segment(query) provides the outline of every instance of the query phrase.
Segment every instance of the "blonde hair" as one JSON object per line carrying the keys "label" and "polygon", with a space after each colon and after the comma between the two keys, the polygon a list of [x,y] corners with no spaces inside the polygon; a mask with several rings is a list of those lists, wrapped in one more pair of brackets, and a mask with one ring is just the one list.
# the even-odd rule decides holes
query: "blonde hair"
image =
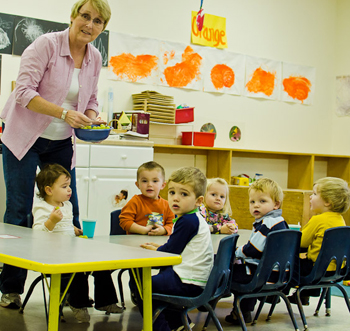
{"label": "blonde hair", "polygon": [[250,186],[248,190],[248,194],[249,192],[250,194],[251,190],[259,191],[264,193],[268,193],[273,201],[275,202],[279,202],[280,204],[280,208],[281,208],[283,200],[283,192],[282,188],[278,185],[278,183],[271,179],[264,177],[253,182]]}
{"label": "blonde hair", "polygon": [[99,14],[103,19],[104,21],[104,26],[102,31],[104,31],[111,17],[111,10],[107,0],[78,0],[73,6],[71,12],[71,16],[72,18],[76,18],[82,6],[89,2],[92,6]]}
{"label": "blonde hair", "polygon": [[348,184],[345,180],[339,178],[333,177],[325,177],[318,180],[314,183],[314,186],[317,185],[317,193],[319,193],[321,197],[325,202],[330,204],[330,211],[336,212],[341,214],[346,212],[349,208],[350,204],[350,192]]}
{"label": "blonde hair", "polygon": [[[226,193],[226,197],[224,205],[222,209],[222,210],[219,211],[220,214],[226,214],[230,215],[232,214],[232,210],[230,205],[229,194],[229,187],[225,179],[217,177],[218,178],[213,178],[207,179],[207,183],[206,192],[207,193],[212,185],[216,183],[223,185],[225,188]],[[207,208],[207,206],[204,198],[204,203]]]}
{"label": "blonde hair", "polygon": [[143,163],[141,166],[140,165],[137,171],[137,180],[139,180],[140,175],[142,171],[147,170],[147,171],[158,170],[161,172],[163,179],[164,182],[165,180],[165,171],[163,167],[159,164],[158,163],[153,161]]}
{"label": "blonde hair", "polygon": [[192,167],[183,167],[173,172],[168,180],[168,183],[172,182],[181,184],[188,185],[192,188],[195,194],[196,198],[200,197],[205,195],[206,186],[207,184],[207,180],[205,176],[198,168]]}

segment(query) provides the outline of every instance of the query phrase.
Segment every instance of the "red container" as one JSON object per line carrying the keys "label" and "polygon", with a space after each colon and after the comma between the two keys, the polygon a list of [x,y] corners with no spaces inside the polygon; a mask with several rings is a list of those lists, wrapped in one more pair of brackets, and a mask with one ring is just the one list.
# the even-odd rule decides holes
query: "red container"
{"label": "red container", "polygon": [[190,107],[192,108],[186,108],[176,109],[175,116],[175,124],[193,122],[194,120],[194,107]]}
{"label": "red container", "polygon": [[[209,132],[182,132],[182,145],[189,145],[200,146],[213,147],[214,145],[215,133]],[[192,140],[192,136],[193,138],[193,143]]]}

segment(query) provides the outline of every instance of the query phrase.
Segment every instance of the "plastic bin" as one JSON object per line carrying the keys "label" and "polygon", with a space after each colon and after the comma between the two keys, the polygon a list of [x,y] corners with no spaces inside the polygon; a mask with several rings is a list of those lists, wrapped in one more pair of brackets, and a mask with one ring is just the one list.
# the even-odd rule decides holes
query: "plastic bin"
{"label": "plastic bin", "polygon": [[[200,146],[213,147],[214,145],[215,133],[207,132],[193,132],[189,131],[191,132],[182,132],[182,145],[189,145]],[[192,135],[193,137],[193,143],[192,140]]]}
{"label": "plastic bin", "polygon": [[176,109],[175,114],[175,124],[193,122],[194,120],[194,107],[190,107],[192,108],[186,108]]}

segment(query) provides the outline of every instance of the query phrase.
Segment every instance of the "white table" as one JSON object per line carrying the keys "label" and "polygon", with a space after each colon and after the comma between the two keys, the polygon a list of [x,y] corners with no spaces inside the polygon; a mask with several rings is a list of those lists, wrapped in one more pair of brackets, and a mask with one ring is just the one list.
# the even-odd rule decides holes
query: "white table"
{"label": "white table", "polygon": [[143,249],[138,247],[133,247],[80,238],[74,238],[54,233],[48,233],[23,227],[0,223],[0,262],[45,274],[51,274],[48,331],[58,331],[61,274],[70,273],[133,268],[143,268],[143,286],[144,310],[143,331],[152,331],[152,299],[151,276],[151,267],[172,265],[181,263],[181,257],[177,255]]}

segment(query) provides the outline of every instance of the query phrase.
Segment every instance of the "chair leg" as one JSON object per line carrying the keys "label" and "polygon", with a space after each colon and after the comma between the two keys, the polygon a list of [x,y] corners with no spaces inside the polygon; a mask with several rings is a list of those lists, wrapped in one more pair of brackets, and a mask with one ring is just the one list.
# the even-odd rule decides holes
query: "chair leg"
{"label": "chair leg", "polygon": [[331,288],[329,288],[327,289],[326,298],[326,314],[324,315],[328,316],[331,316]]}
{"label": "chair leg", "polygon": [[334,285],[342,292],[344,298],[349,311],[350,313],[350,304],[348,295],[346,291],[341,285],[337,284]]}
{"label": "chair leg", "polygon": [[270,320],[273,313],[276,305],[278,301],[278,298],[277,295],[271,305],[268,315],[266,319],[266,321],[269,321]]}
{"label": "chair leg", "polygon": [[[296,331],[300,330],[299,329],[295,318],[293,312],[291,305],[288,299],[285,294],[281,292],[280,296],[284,301],[286,305],[288,312],[292,321],[294,327]],[[275,305],[278,297],[276,297],[274,301],[274,307]],[[307,325],[305,328],[306,331],[307,327]]]}
{"label": "chair leg", "polygon": [[20,309],[19,308],[19,313],[23,313],[25,307],[30,298],[35,287],[42,279],[42,275],[40,275],[33,281],[27,293]]}
{"label": "chair leg", "polygon": [[318,304],[315,311],[314,316],[318,316],[319,311],[322,304],[325,298],[327,290],[327,288],[323,288],[322,291],[320,298],[318,302]]}
{"label": "chair leg", "polygon": [[256,313],[253,320],[252,325],[255,325],[259,317],[261,312],[266,300],[266,297],[265,297],[261,300]]}
{"label": "chair leg", "polygon": [[[203,331],[205,331],[207,328],[211,318],[211,314],[209,313],[208,313],[203,327],[202,330]],[[221,298],[222,297],[220,297],[215,300],[211,302],[210,303],[210,307],[212,307],[213,311],[214,311],[218,302]],[[207,309],[209,312],[208,308]],[[215,321],[214,322],[215,324]]]}
{"label": "chair leg", "polygon": [[124,310],[126,309],[125,307],[125,303],[123,291],[122,278],[122,274],[127,270],[125,269],[121,269],[118,273],[118,284],[120,297],[121,303],[121,305]]}
{"label": "chair leg", "polygon": [[308,328],[308,327],[304,311],[302,307],[300,296],[300,289],[297,289],[296,293],[297,297],[297,304],[300,316],[302,320],[304,326],[304,330],[307,330]]}
{"label": "chair leg", "polygon": [[[208,319],[208,323],[211,317],[218,331],[223,331],[223,329],[214,311],[216,304],[213,307],[209,304],[205,305],[205,306],[209,312],[208,317],[207,315],[206,323]],[[206,326],[202,328],[202,330],[206,330],[207,323]]]}
{"label": "chair leg", "polygon": [[243,331],[247,331],[247,329],[242,312],[240,306],[240,298],[236,298],[235,301],[235,307],[238,314],[238,316],[237,316],[239,320],[241,327]]}

